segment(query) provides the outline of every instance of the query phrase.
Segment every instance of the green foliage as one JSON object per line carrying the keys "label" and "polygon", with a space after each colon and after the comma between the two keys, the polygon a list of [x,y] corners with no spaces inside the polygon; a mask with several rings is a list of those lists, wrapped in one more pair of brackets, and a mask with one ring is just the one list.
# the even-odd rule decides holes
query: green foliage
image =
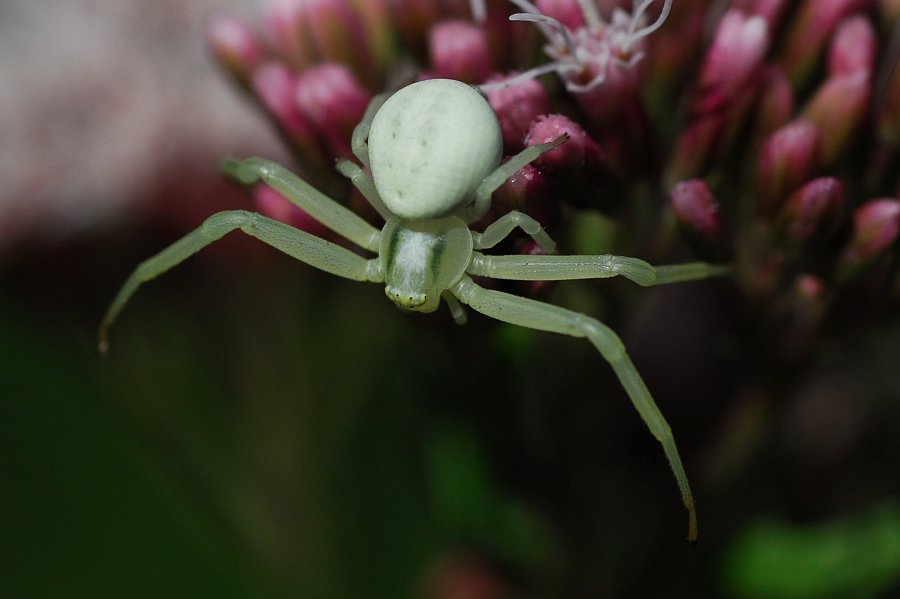
{"label": "green foliage", "polygon": [[782,522],[760,521],[744,530],[727,555],[724,578],[730,596],[765,599],[818,599],[848,597],[861,598],[882,596],[891,586],[896,590],[900,584],[900,504],[893,502],[873,508],[862,514],[840,518],[816,525],[800,527]]}

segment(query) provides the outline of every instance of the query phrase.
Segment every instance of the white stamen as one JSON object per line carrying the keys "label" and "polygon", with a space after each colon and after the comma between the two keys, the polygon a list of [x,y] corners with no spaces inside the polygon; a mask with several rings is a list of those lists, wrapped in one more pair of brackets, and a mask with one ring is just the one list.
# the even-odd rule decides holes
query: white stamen
{"label": "white stamen", "polygon": [[576,0],[579,6],[587,24],[589,29],[594,30],[600,29],[604,24],[603,20],[593,0]]}
{"label": "white stamen", "polygon": [[551,43],[557,43],[559,39],[553,37],[554,29],[562,38],[570,54],[574,55],[576,47],[571,38],[566,27],[556,19],[544,15],[527,13],[515,13],[509,17],[509,21],[524,21],[536,23]]}
{"label": "white stamen", "polygon": [[580,69],[580,65],[574,62],[554,61],[525,71],[510,78],[495,82],[484,84],[477,86],[481,92],[487,93],[514,86],[526,80],[535,78],[548,73],[555,72],[560,75],[573,70]]}
{"label": "white stamen", "polygon": [[589,91],[603,83],[606,79],[606,71],[603,70],[589,82],[585,84],[580,84],[567,80],[565,83],[567,90],[577,93],[583,93]]}
{"label": "white stamen", "polygon": [[673,0],[666,0],[661,11],[660,15],[656,21],[649,26],[636,30],[637,25],[640,21],[645,11],[655,0],[644,0],[632,15],[632,21],[629,30],[629,38],[625,45],[624,49],[628,51],[633,43],[647,36],[660,28],[667,18],[671,10]]}

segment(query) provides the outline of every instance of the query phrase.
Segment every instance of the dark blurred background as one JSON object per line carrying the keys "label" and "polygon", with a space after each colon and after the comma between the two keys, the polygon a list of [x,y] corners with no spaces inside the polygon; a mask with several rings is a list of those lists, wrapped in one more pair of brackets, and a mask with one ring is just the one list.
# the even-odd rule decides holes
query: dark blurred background
{"label": "dark blurred background", "polygon": [[[109,301],[134,266],[220,209],[251,206],[245,192],[221,178],[217,167],[225,155],[286,156],[266,120],[234,89],[207,56],[202,25],[213,9],[226,7],[252,15],[259,7],[253,0],[0,1],[0,597],[412,597],[478,599],[509,597],[900,597],[900,317],[888,315],[878,327],[828,336],[802,377],[788,381],[760,380],[727,284],[714,281],[646,291],[617,281],[557,285],[545,299],[596,315],[618,330],[673,428],[698,500],[701,542],[685,542],[686,517],[664,458],[605,364],[588,343],[508,327],[472,314],[468,326],[457,327],[446,312],[408,316],[390,306],[379,287],[334,279],[244,238],[227,238],[139,292],[112,332],[109,357],[95,354],[95,329]],[[568,249],[603,252],[590,241],[604,225],[589,214],[578,221]]]}

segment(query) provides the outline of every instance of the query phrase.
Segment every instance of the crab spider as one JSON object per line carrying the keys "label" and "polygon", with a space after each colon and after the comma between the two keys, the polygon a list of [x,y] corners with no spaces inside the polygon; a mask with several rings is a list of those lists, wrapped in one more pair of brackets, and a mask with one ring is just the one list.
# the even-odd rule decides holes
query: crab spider
{"label": "crab spider", "polygon": [[[513,210],[478,233],[468,228],[487,213],[494,190],[521,168],[565,141],[565,136],[545,144],[531,146],[501,165],[501,131],[496,117],[483,95],[465,83],[449,80],[427,80],[409,85],[388,98],[385,94],[374,98],[352,137],[353,153],[372,175],[351,161],[339,161],[338,168],[366,197],[386,222],[380,231],[279,165],[257,157],[225,164],[226,173],[243,183],[265,182],[330,229],[378,257],[368,259],[338,245],[259,214],[238,209],[213,214],[200,227],[139,265],[126,281],[103,318],[98,335],[101,352],[107,348],[107,332],[139,285],[160,275],[228,233],[238,229],[311,266],[348,279],[385,284],[385,293],[398,306],[407,311],[434,312],[443,298],[457,323],[465,323],[464,305],[498,320],[539,330],[586,338],[612,367],[634,405],[655,438],[661,443],[689,513],[689,540],[697,539],[697,524],[693,497],[672,433],[615,332],[592,317],[546,303],[480,287],[471,276],[535,281],[625,277],[643,286],[700,279],[726,272],[724,267],[695,263],[655,267],[637,258],[609,255],[555,256],[555,243],[533,218]],[[546,255],[488,255],[481,252],[497,245],[519,227],[543,249]]]}

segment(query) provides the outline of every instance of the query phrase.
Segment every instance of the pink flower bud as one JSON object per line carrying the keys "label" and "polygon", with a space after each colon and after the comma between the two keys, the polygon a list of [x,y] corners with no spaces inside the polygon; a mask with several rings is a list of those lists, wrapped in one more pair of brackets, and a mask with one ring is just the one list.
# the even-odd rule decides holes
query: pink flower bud
{"label": "pink flower bud", "polygon": [[388,6],[391,0],[350,0],[361,20],[364,30],[364,35],[368,42],[367,47],[377,68],[379,75],[385,72],[394,58],[396,49],[393,27]]}
{"label": "pink flower bud", "polygon": [[315,126],[326,142],[332,155],[347,158],[352,156],[350,144],[353,130],[361,119],[372,97],[345,66],[337,64],[322,64],[304,72],[297,78],[295,97],[297,107]]}
{"label": "pink flower bud", "polygon": [[393,0],[389,5],[393,23],[405,45],[415,51],[419,51],[425,49],[428,33],[433,25],[444,15],[439,2],[432,0]]}
{"label": "pink flower bud", "polygon": [[430,38],[430,52],[432,72],[439,77],[454,79],[470,83],[481,83],[494,71],[494,67],[484,29],[466,21],[446,21],[432,28]]}
{"label": "pink flower bud", "polygon": [[305,0],[272,0],[267,9],[265,16],[266,31],[271,44],[276,53],[294,68],[303,68],[314,63],[317,57],[310,33],[308,18],[308,7]]}
{"label": "pink flower bud", "polygon": [[719,205],[705,181],[701,179],[693,179],[680,182],[674,186],[670,192],[670,200],[673,211],[682,227],[691,235],[709,242],[720,242],[724,236],[724,226],[721,215]]}
{"label": "pink flower bud", "polygon": [[700,75],[701,89],[706,90],[716,90],[720,93],[727,95],[737,92],[759,69],[769,46],[769,30],[765,19],[760,16],[748,16],[739,10],[729,10],[719,23],[711,46],[706,56]]}
{"label": "pink flower bud", "polygon": [[873,72],[877,60],[878,44],[877,35],[868,18],[860,14],[846,19],[839,25],[830,46],[828,60],[828,70],[830,75],[851,75],[860,71]]}
{"label": "pink flower bud", "polygon": [[562,115],[554,114],[539,117],[533,124],[527,135],[525,145],[529,146],[548,142],[556,139],[564,134],[568,134],[569,138],[567,142],[542,155],[534,162],[540,169],[557,174],[573,174],[595,169],[602,163],[603,153],[599,146],[585,131],[580,125]]}
{"label": "pink flower bud", "polygon": [[725,115],[720,113],[714,113],[703,115],[688,125],[679,138],[671,161],[668,167],[666,178],[667,183],[701,175],[707,171],[712,161],[713,152],[725,129]]}
{"label": "pink flower bud", "polygon": [[769,31],[773,31],[777,30],[788,6],[788,0],[736,0],[732,3],[731,7],[742,11],[748,15],[757,15],[765,19],[768,25]]}
{"label": "pink flower bud", "polygon": [[313,126],[297,107],[294,99],[297,76],[290,68],[279,62],[269,62],[263,64],[254,71],[252,78],[252,89],[259,100],[291,142],[304,157],[317,163],[321,163],[324,157]]}
{"label": "pink flower bud", "polygon": [[[533,122],[541,115],[548,113],[550,109],[549,97],[543,86],[537,81],[533,79],[528,79],[512,86],[488,91],[486,95],[491,106],[497,115],[500,122],[506,151],[512,153],[520,151],[525,148],[525,138]],[[506,79],[509,75],[491,77],[488,82]]]}
{"label": "pink flower bud", "polygon": [[778,225],[786,241],[792,244],[803,243],[815,236],[825,236],[832,232],[838,221],[844,199],[844,187],[840,181],[832,177],[826,177],[813,180],[804,185],[790,196],[778,217]]}
{"label": "pink flower bud", "polygon": [[757,111],[757,124],[755,134],[763,136],[767,136],[788,123],[794,111],[794,94],[791,84],[783,70],[776,66],[767,68],[763,81],[764,88],[759,100]]}
{"label": "pink flower bud", "polygon": [[848,148],[867,115],[872,89],[872,83],[870,73],[866,71],[858,71],[852,74],[832,76],[818,89],[803,111],[803,118],[817,125],[822,134],[823,142],[823,160],[826,165],[834,164]]}
{"label": "pink flower bud", "polygon": [[537,0],[536,5],[540,13],[557,20],[570,29],[574,30],[585,26],[584,14],[578,0]]}
{"label": "pink flower bud", "polygon": [[822,144],[822,137],[816,125],[804,120],[797,120],[779,129],[767,140],[762,149],[757,173],[758,207],[763,214],[772,215],[784,198],[813,176],[820,167]]}
{"label": "pink flower bud", "polygon": [[839,23],[847,16],[863,10],[870,4],[870,0],[805,0],[794,18],[786,35],[782,58],[782,63],[789,76],[796,86],[800,87],[804,86],[819,62],[827,43]]}
{"label": "pink flower bud", "polygon": [[503,183],[494,193],[492,205],[498,217],[514,209],[525,213],[536,219],[545,227],[552,227],[559,217],[559,203],[552,197],[551,187],[547,182],[542,172],[532,164],[528,164]]}
{"label": "pink flower bud", "polygon": [[358,76],[374,87],[380,82],[380,73],[375,65],[362,19],[347,0],[305,0],[310,31],[321,60],[345,64]]}
{"label": "pink flower bud", "polygon": [[317,236],[325,238],[333,237],[331,231],[278,192],[265,184],[257,184],[252,189],[253,198],[258,211],[265,215]]}
{"label": "pink flower bud", "polygon": [[824,281],[819,277],[809,274],[800,274],[796,280],[794,290],[796,294],[796,300],[803,305],[810,305],[818,303],[823,300],[826,290]]}
{"label": "pink flower bud", "polygon": [[851,239],[842,256],[842,264],[845,270],[854,271],[868,264],[894,244],[900,232],[900,201],[893,198],[883,198],[868,202],[856,210],[853,217],[853,233]]}
{"label": "pink flower bud", "polygon": [[665,27],[661,28],[649,41],[651,46],[649,66],[651,70],[646,79],[664,89],[678,87],[688,72],[693,73],[694,66],[704,42],[704,27],[707,15],[707,7],[700,3],[675,2]]}
{"label": "pink flower bud", "polygon": [[207,39],[214,55],[219,63],[226,67],[235,79],[246,87],[250,86],[251,73],[264,59],[266,52],[264,45],[253,30],[243,21],[231,15],[220,13],[211,18],[207,26]]}

